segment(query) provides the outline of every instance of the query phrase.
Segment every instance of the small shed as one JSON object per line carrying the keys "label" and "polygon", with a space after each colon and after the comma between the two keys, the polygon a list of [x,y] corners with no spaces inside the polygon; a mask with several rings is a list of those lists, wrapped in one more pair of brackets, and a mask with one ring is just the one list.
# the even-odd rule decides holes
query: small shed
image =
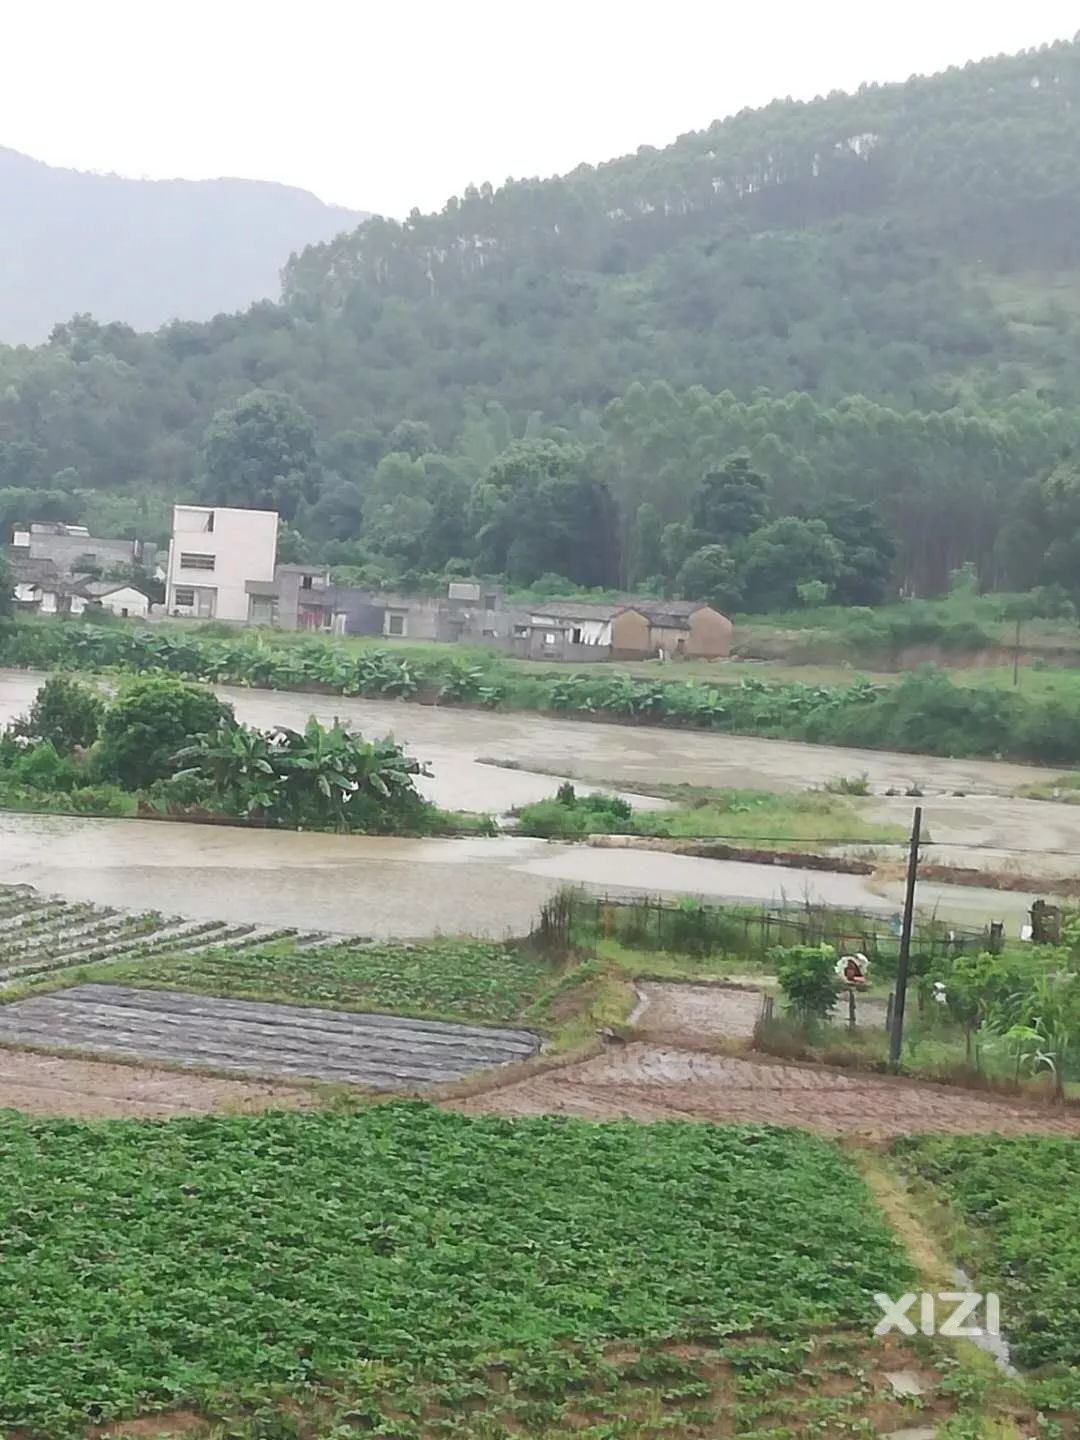
{"label": "small shed", "polygon": [[123,618],[147,618],[150,610],[150,601],[144,593],[128,583],[103,580],[88,580],[81,583],[77,588],[87,602],[98,604],[103,609]]}

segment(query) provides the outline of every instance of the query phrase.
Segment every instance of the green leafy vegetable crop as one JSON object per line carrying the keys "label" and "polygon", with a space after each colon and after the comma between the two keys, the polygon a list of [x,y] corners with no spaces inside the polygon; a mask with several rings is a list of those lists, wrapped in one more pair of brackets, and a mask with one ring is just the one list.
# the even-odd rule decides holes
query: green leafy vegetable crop
{"label": "green leafy vegetable crop", "polygon": [[101,972],[100,978],[222,996],[263,997],[291,1003],[449,1017],[503,1023],[520,1018],[531,1001],[556,981],[552,967],[537,955],[517,945],[463,939],[411,945],[329,946],[306,951],[285,946],[236,952],[223,949],[191,955],[154,956]]}
{"label": "green leafy vegetable crop", "polygon": [[0,1301],[6,1336],[0,1351],[0,1433],[59,1436],[142,1412],[270,1397],[276,1387],[300,1397],[320,1380],[356,1386],[383,1367],[447,1389],[501,1348],[527,1369],[568,1368],[574,1348],[675,1337],[715,1344],[741,1332],[806,1335],[847,1323],[861,1328],[874,1317],[873,1291],[900,1293],[911,1284],[911,1269],[840,1148],[807,1134],[751,1127],[596,1125],[562,1118],[474,1119],[400,1102],[351,1116],[327,1113],[196,1119],[145,1125],[0,1119]]}
{"label": "green leafy vegetable crop", "polygon": [[962,1259],[974,1273],[975,1289],[997,1291],[1001,1298],[1001,1323],[1010,1341],[1014,1361],[1024,1367],[1057,1362],[1080,1365],[1080,1141],[1054,1138],[1007,1139],[985,1136],[954,1138],[919,1138],[897,1142],[897,1151],[919,1176],[932,1183],[966,1223]]}

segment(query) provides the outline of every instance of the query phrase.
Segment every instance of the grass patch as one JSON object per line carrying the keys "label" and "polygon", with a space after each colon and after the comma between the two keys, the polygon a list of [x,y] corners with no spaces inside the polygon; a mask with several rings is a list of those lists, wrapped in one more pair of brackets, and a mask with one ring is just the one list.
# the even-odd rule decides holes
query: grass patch
{"label": "grass patch", "polygon": [[846,796],[820,791],[789,793],[672,785],[655,787],[649,792],[673,800],[676,808],[669,810],[635,810],[619,797],[597,793],[579,796],[572,785],[562,786],[557,797],[521,807],[516,813],[522,833],[555,838],[574,838],[596,833],[624,834],[677,839],[726,839],[751,842],[764,848],[798,847],[847,843],[898,844],[906,839],[903,827],[865,819]]}
{"label": "grass patch", "polygon": [[[415,1411],[388,1413],[386,1393],[422,1395],[462,1418],[461,1434],[558,1433],[561,1414],[593,1405],[589,1379],[615,1363],[607,1346],[628,1345],[645,1391],[693,1408],[705,1405],[711,1393],[686,1356],[637,1353],[673,1341],[720,1347],[739,1334],[789,1342],[728,1357],[744,1422],[765,1420],[771,1391],[801,1379],[813,1337],[842,1326],[866,1335],[877,1288],[902,1294],[914,1273],[847,1158],[837,1146],[805,1134],[749,1127],[598,1125],[558,1118],[476,1120],[400,1102],[352,1115],[277,1115],[142,1125],[0,1120],[0,1228],[8,1238],[0,1288],[9,1333],[0,1360],[0,1427],[33,1436],[60,1436],[149,1411],[268,1403],[284,1393],[302,1405],[325,1382],[351,1393],[353,1430],[408,1436],[435,1434]],[[505,1405],[517,1421],[514,1431],[469,1426],[470,1413]]]}
{"label": "grass patch", "polygon": [[1080,772],[1070,772],[1045,781],[1019,787],[1013,792],[1015,797],[1070,804],[1080,804]]}

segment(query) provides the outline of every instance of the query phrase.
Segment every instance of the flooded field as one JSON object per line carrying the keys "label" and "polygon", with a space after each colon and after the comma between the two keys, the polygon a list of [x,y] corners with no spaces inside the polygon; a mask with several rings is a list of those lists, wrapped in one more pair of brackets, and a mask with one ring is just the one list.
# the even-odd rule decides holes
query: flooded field
{"label": "flooded field", "polygon": [[[134,821],[95,820],[0,813],[0,876],[69,899],[241,924],[295,927],[384,937],[466,932],[493,936],[524,931],[552,890],[569,881],[612,893],[656,893],[775,902],[806,899],[891,913],[900,906],[900,883],[872,888],[860,877],[640,852],[592,849],[517,837],[452,841],[284,833]],[[443,806],[497,813],[552,793],[563,775],[610,784],[670,782],[791,790],[865,772],[878,795],[862,803],[868,813],[907,823],[914,800],[879,793],[917,783],[929,795],[924,804],[936,859],[1004,866],[1039,875],[1076,872],[1074,852],[1080,851],[1080,807],[1010,799],[1012,788],[1045,774],[1032,767],[983,761],[963,761],[620,725],[234,688],[221,691],[247,723],[301,726],[311,712],[327,722],[337,715],[371,735],[392,732],[433,769],[427,792]],[[920,902],[945,918],[980,923],[989,915],[1017,927],[1031,903],[1032,895],[926,885],[920,888]],[[0,724],[27,710],[44,676],[0,670]],[[555,776],[480,763],[487,759],[550,768]]]}
{"label": "flooded field", "polygon": [[[155,910],[192,919],[388,938],[468,933],[495,937],[526,933],[544,901],[562,884],[574,882],[605,893],[689,895],[771,902],[807,900],[892,914],[900,904],[900,884],[873,891],[864,877],[637,851],[595,849],[522,837],[459,840],[390,838],[265,831],[149,821],[23,815],[0,812],[0,872],[6,881],[31,884],[43,893],[128,910]],[[981,923],[987,913],[1017,924],[1031,900],[1025,896],[926,885],[920,892],[923,903],[958,921]]]}
{"label": "flooded field", "polygon": [[[418,758],[430,762],[434,775],[427,791],[440,806],[479,811],[501,811],[551,794],[559,780],[529,771],[530,765],[563,777],[580,777],[606,785],[661,782],[792,791],[865,772],[874,791],[918,785],[928,794],[961,790],[969,794],[1006,795],[1022,784],[1046,779],[1045,770],[1011,763],[918,756],[642,726],[559,719],[533,714],[510,714],[300,693],[220,687],[218,693],[234,705],[238,719],[264,728],[279,723],[300,729],[311,714],[327,723],[337,716],[369,735],[392,733]],[[45,676],[29,672],[0,670],[0,725],[26,711]],[[480,763],[484,758],[510,762],[523,769],[507,770]]]}

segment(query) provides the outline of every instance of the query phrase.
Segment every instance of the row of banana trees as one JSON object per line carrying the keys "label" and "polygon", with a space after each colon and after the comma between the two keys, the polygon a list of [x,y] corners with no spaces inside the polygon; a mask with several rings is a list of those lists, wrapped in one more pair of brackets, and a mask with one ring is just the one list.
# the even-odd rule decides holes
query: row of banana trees
{"label": "row of banana trees", "polygon": [[391,738],[368,740],[336,721],[326,728],[312,716],[303,732],[283,727],[261,730],[232,722],[203,737],[177,754],[174,786],[182,794],[190,781],[197,781],[215,807],[227,813],[263,819],[298,828],[355,830],[371,834],[424,830],[434,811],[416,790],[416,777],[429,772]]}
{"label": "row of banana trees", "polygon": [[858,678],[839,686],[774,683],[747,677],[733,684],[642,678],[604,667],[568,676],[536,666],[529,674],[496,656],[469,658],[453,647],[405,652],[377,649],[359,652],[320,638],[288,644],[258,636],[208,636],[166,628],[34,621],[14,624],[0,638],[0,664],[45,669],[108,670],[177,676],[209,683],[292,690],[313,689],[349,696],[413,699],[445,704],[496,707],[503,705],[567,714],[933,754],[1025,758],[1060,765],[1080,763],[1080,697],[1029,695],[992,688],[956,685],[941,671],[919,671],[883,687]]}
{"label": "row of banana trees", "polygon": [[817,716],[873,702],[879,688],[860,680],[842,688],[772,684],[751,679],[729,686],[645,679],[609,669],[569,676],[554,672],[523,679],[494,656],[487,664],[464,663],[449,646],[444,657],[427,651],[409,655],[376,648],[358,655],[324,640],[282,645],[262,639],[202,637],[190,631],[172,632],[165,629],[35,622],[15,626],[0,642],[0,663],[28,668],[161,673],[212,683],[276,689],[318,688],[349,696],[432,699],[440,703],[494,707],[524,702],[557,712],[730,730],[783,733]]}

